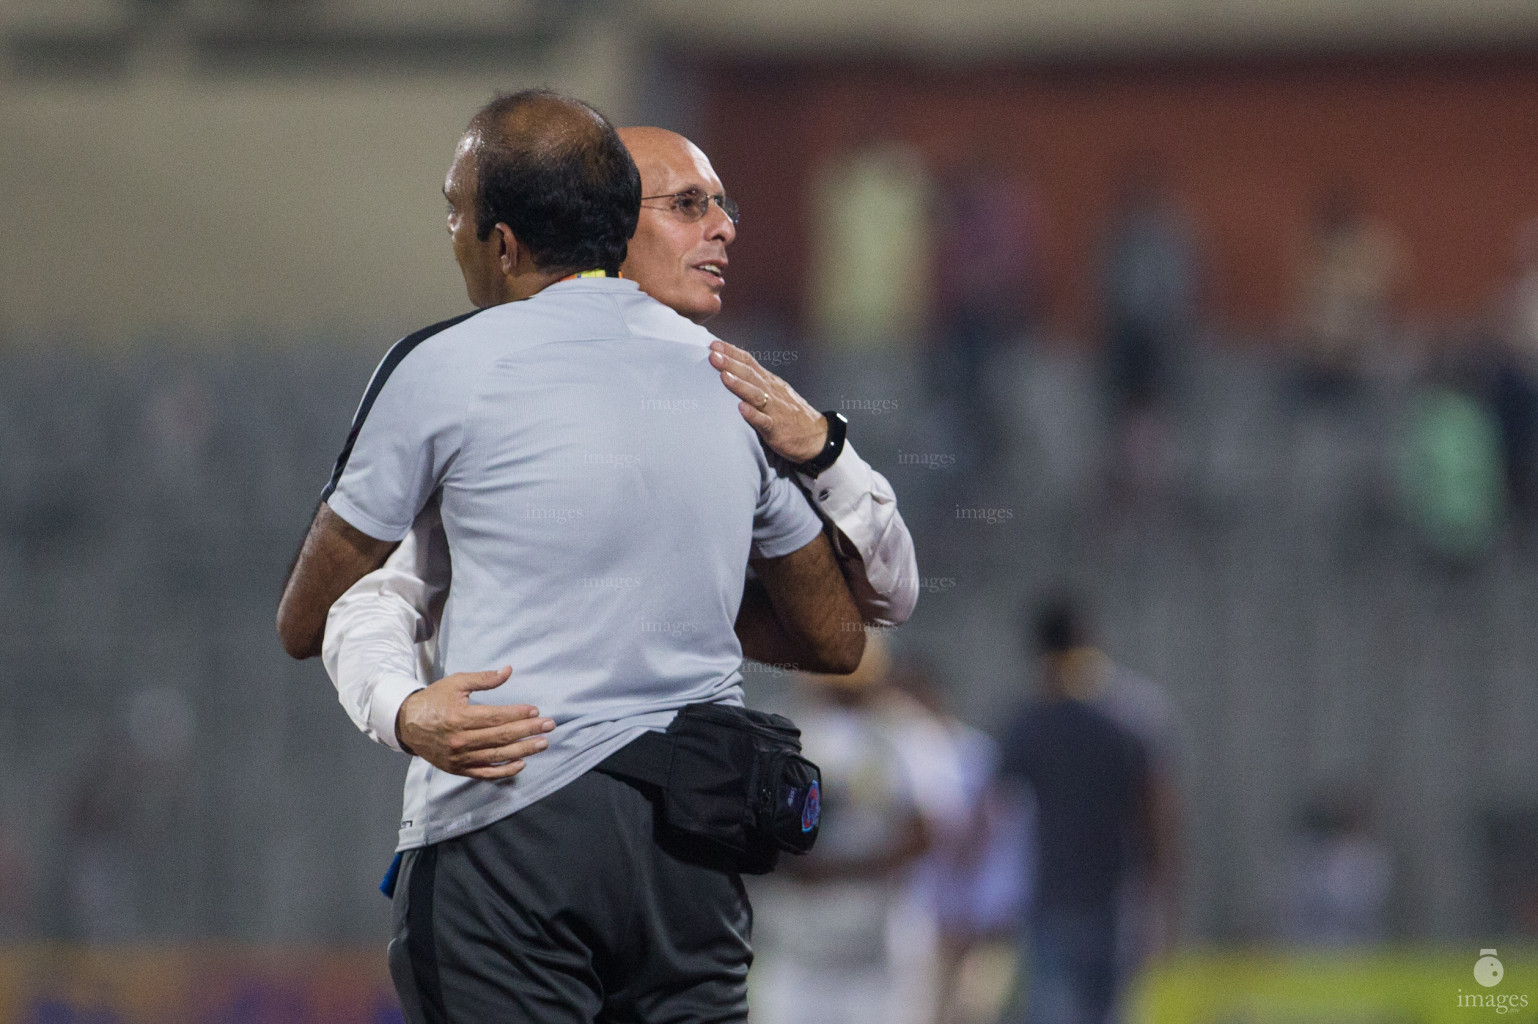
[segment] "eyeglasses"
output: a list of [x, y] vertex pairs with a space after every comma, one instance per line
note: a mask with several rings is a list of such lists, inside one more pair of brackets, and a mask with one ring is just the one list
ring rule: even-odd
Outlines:
[[687, 222], [698, 222], [706, 216], [712, 201], [722, 210], [734, 226], [739, 222], [740, 211], [737, 202], [724, 194], [709, 195], [697, 188], [691, 188], [677, 193], [642, 198], [643, 202], [652, 200], [669, 199], [673, 201], [670, 208]]

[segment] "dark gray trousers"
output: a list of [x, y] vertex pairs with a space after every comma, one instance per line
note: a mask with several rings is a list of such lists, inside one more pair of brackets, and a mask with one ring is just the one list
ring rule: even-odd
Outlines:
[[393, 902], [394, 931], [389, 948], [390, 970], [409, 1024], [643, 1024], [710, 1024], [746, 1021], [751, 909], [739, 876], [719, 855], [659, 824], [652, 801], [637, 787], [593, 771], [548, 797], [481, 830], [405, 854]]

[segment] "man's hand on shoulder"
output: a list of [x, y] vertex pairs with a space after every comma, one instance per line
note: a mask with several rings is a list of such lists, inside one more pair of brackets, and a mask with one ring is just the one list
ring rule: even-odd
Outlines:
[[524, 758], [547, 748], [548, 742], [544, 735], [555, 728], [554, 720], [540, 718], [537, 708], [527, 705], [479, 705], [470, 703], [469, 696], [474, 691], [494, 689], [507, 681], [513, 671], [508, 667], [495, 671], [456, 673], [410, 695], [402, 704], [396, 719], [396, 735], [403, 748], [445, 772], [477, 779], [493, 780], [514, 777], [524, 766]]
[[784, 380], [761, 366], [751, 353], [719, 340], [711, 342], [710, 363], [720, 372], [723, 384], [740, 399], [739, 408], [743, 417], [759, 434], [767, 445], [780, 456], [794, 463], [805, 462], [817, 456], [827, 443], [828, 426], [826, 417], [810, 405]]

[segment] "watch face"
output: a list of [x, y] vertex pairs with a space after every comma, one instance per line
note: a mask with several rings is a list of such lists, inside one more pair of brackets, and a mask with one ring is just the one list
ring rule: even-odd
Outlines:
[[1477, 982], [1485, 987], [1493, 987], [1501, 981], [1504, 972], [1502, 963], [1495, 956], [1484, 956], [1475, 963], [1474, 970], [1474, 976]]

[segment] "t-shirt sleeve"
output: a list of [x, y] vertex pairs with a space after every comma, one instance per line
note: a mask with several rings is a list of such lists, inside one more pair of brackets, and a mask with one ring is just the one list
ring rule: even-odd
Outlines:
[[812, 541], [822, 529], [822, 521], [813, 510], [808, 500], [788, 474], [765, 461], [762, 465], [764, 474], [754, 518], [751, 556], [755, 558], [775, 558], [795, 552]]
[[404, 341], [393, 348], [375, 372], [355, 415], [352, 427], [322, 498], [336, 514], [364, 533], [379, 540], [397, 541], [409, 534], [413, 521], [446, 476], [462, 443], [464, 414], [470, 396], [453, 386], [448, 374], [416, 345], [402, 352]]

